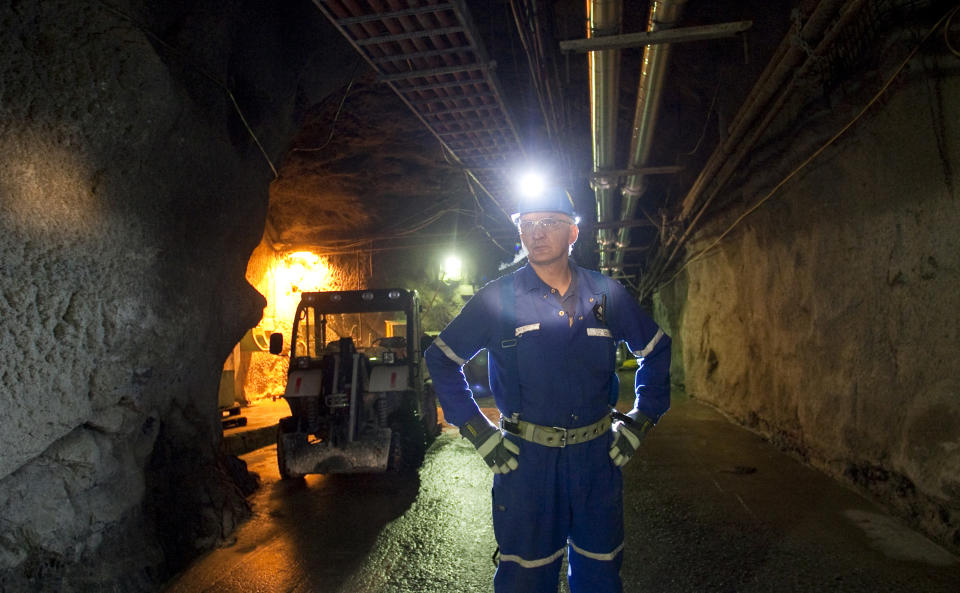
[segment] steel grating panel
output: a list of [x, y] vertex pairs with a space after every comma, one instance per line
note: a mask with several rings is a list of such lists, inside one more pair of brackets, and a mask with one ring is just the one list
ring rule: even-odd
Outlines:
[[313, 0], [317, 6], [376, 72], [379, 81], [389, 85], [446, 149], [468, 172], [507, 217], [511, 204], [507, 191], [506, 167], [524, 156], [523, 150], [515, 127], [505, 107], [493, 70], [479, 39], [463, 0]]

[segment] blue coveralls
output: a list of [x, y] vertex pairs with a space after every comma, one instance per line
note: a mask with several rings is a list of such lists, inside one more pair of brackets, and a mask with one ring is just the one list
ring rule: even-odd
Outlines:
[[[635, 378], [635, 407], [655, 423], [669, 407], [670, 341], [620, 284], [601, 274], [571, 265], [578, 306], [571, 322], [559, 299], [528, 265], [483, 287], [464, 307], [458, 316], [443, 330], [425, 355], [437, 395], [447, 421], [459, 426], [481, 412], [462, 374], [462, 365], [484, 347], [488, 349], [491, 389], [497, 406], [504, 418], [518, 412], [519, 419], [545, 426], [573, 428], [592, 424], [609, 414], [610, 405], [616, 399], [615, 350], [621, 340], [641, 359]], [[519, 447], [518, 470], [493, 476], [493, 526], [501, 554], [494, 582], [496, 593], [555, 593], [564, 550], [568, 549], [569, 579], [571, 593], [621, 592], [619, 573], [623, 546], [622, 475], [608, 456], [614, 433], [605, 436], [563, 448], [543, 446], [506, 433]], [[503, 326], [503, 282], [512, 282], [515, 333], [505, 337]], [[606, 295], [606, 307], [601, 320], [593, 311]], [[516, 378], [508, 371], [511, 355], [518, 364]]]

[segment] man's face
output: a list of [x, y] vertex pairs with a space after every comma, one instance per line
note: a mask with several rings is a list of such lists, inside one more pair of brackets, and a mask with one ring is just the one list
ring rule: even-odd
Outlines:
[[571, 218], [561, 213], [551, 212], [535, 212], [523, 214], [518, 222], [521, 240], [528, 253], [528, 259], [531, 263], [539, 265], [547, 265], [567, 258], [570, 246], [575, 242], [578, 236], [578, 228]]

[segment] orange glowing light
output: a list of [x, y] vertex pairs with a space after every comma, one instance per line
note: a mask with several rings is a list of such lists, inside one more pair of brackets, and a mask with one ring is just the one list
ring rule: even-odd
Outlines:
[[284, 293], [296, 293], [328, 290], [329, 269], [325, 259], [311, 252], [305, 251], [299, 251], [284, 255], [277, 270], [278, 278]]
[[307, 251], [298, 251], [284, 254], [279, 258], [273, 271], [274, 275], [275, 315], [279, 320], [286, 320], [291, 319], [300, 300], [301, 293], [330, 290], [332, 278], [327, 260], [317, 254]]

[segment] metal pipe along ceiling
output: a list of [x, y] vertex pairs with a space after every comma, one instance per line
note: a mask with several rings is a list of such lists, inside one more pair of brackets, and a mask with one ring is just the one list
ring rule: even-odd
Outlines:
[[[671, 44], [647, 45], [644, 50], [641, 73], [639, 80], [628, 167], [630, 169], [638, 169], [649, 165], [648, 161], [652, 146], [656, 123], [662, 101], [662, 90]], [[674, 27], [679, 19], [686, 0], [653, 1], [650, 9], [647, 30], [651, 32]], [[623, 199], [620, 219], [625, 222], [633, 219], [639, 200], [647, 188], [644, 175], [630, 175], [622, 190]], [[618, 233], [613, 260], [610, 265], [610, 272], [619, 272], [622, 267], [625, 248], [629, 246], [631, 227], [621, 226]]]
[[[611, 221], [613, 214], [613, 200], [617, 177], [604, 174], [615, 169], [616, 129], [619, 80], [620, 49], [589, 51], [588, 59], [591, 108], [591, 123], [594, 175], [590, 183], [596, 194], [597, 220], [601, 223]], [[621, 26], [622, 4], [621, 0], [587, 0], [588, 38], [619, 34]], [[597, 237], [600, 248], [600, 270], [609, 267], [610, 250], [614, 243], [614, 231], [607, 228], [600, 228]]]

